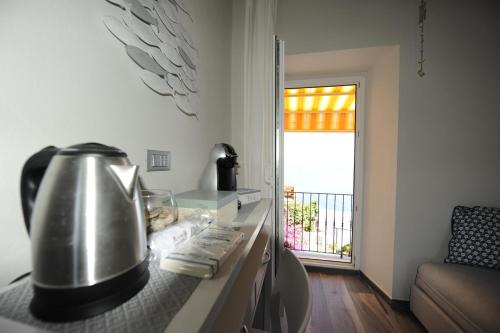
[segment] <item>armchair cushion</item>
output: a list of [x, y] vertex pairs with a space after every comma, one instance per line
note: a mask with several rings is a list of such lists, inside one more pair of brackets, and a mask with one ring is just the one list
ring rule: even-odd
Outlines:
[[500, 271], [462, 265], [425, 263], [419, 266], [415, 284], [449, 317], [467, 332], [500, 332], [500, 322], [498, 318], [500, 306]]
[[487, 207], [470, 207], [458, 206], [454, 208], [452, 216], [452, 237], [449, 243], [449, 251], [448, 255], [445, 259], [445, 263], [462, 264], [487, 268], [500, 269], [500, 209]]

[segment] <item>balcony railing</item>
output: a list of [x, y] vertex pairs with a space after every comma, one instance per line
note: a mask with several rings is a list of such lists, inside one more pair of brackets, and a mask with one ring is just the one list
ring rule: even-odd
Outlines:
[[330, 259], [351, 262], [352, 250], [353, 194], [320, 193], [306, 192], [285, 192], [284, 213], [285, 218], [284, 225], [284, 238], [286, 247], [296, 251], [320, 255], [321, 254], [331, 254]]

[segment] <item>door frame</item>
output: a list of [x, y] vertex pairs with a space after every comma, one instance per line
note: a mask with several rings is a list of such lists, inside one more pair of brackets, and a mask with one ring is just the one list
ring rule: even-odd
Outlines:
[[[327, 267], [359, 270], [361, 266], [361, 247], [363, 223], [364, 172], [364, 148], [365, 126], [365, 111], [366, 77], [360, 76], [345, 76], [301, 79], [285, 80], [285, 84], [284, 88], [292, 88], [313, 87], [343, 85], [356, 85], [356, 123], [354, 166], [354, 197], [353, 234], [352, 263], [346, 263], [312, 259], [301, 259], [302, 262], [310, 266]], [[284, 150], [284, 141], [280, 143]], [[284, 180], [284, 173], [280, 176]], [[284, 231], [279, 230], [280, 234]]]
[[274, 100], [275, 102], [273, 115], [274, 131], [274, 143], [273, 147], [274, 157], [274, 178], [275, 182], [274, 195], [274, 216], [275, 220], [274, 227], [274, 234], [275, 244], [272, 245], [275, 250], [275, 261], [273, 275], [278, 271], [279, 261], [284, 251], [283, 224], [283, 203], [284, 197], [283, 190], [284, 186], [283, 179], [284, 174], [283, 163], [284, 121], [284, 100], [285, 78], [285, 42], [277, 37], [279, 36], [274, 36]]

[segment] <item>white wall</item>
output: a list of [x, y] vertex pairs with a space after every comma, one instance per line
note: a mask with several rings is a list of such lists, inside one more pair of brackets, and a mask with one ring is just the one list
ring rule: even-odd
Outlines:
[[[229, 87], [229, 71], [231, 35], [231, 0], [184, 0], [194, 18], [193, 35], [199, 49], [199, 83], [202, 109], [199, 120], [182, 115], [169, 98], [159, 96], [143, 85], [138, 76], [138, 66], [129, 59], [122, 45], [110, 34], [102, 23], [103, 15], [116, 15], [118, 9], [103, 0], [83, 1], [9, 1], [0, 3], [0, 43], [2, 47], [0, 54], [0, 151], [2, 155], [0, 186], [0, 285], [4, 285], [17, 276], [30, 270], [29, 240], [24, 227], [19, 194], [20, 173], [24, 162], [31, 154], [48, 145], [65, 146], [77, 143], [93, 141], [116, 146], [127, 152], [132, 163], [140, 165], [140, 173], [148, 187], [169, 188], [176, 192], [195, 188], [213, 143], [227, 141], [230, 136]], [[167, 172], [146, 173], [145, 168], [145, 149], [171, 150], [172, 154], [172, 170]]]
[[393, 294], [394, 254], [396, 213], [397, 144], [398, 139], [399, 83], [399, 47], [385, 47], [385, 52], [368, 72], [367, 85], [367, 100], [365, 126], [365, 166], [363, 212], [364, 220], [361, 253], [362, 264], [361, 269], [372, 281], [391, 298]]
[[500, 31], [499, 2], [485, 0], [475, 2], [446, 0], [429, 2], [425, 27], [425, 78], [417, 77], [417, 35], [418, 1], [383, 0], [379, 1], [360, 0], [348, 2], [337, 0], [281, 0], [279, 4], [277, 29], [279, 37], [286, 41], [289, 54], [358, 48], [383, 45], [400, 45], [399, 108], [397, 156], [396, 215], [395, 250], [392, 298], [407, 300], [418, 264], [427, 261], [441, 262], [446, 253], [450, 230], [450, 217], [453, 206], [459, 204], [472, 205], [476, 204], [500, 206], [500, 145], [498, 87], [500, 48], [495, 32]]

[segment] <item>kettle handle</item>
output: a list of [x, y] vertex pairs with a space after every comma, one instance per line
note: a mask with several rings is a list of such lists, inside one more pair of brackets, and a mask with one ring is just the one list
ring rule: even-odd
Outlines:
[[25, 224], [29, 235], [30, 231], [30, 222], [32, 211], [34, 206], [37, 193], [41, 182], [49, 164], [54, 155], [60, 150], [53, 146], [48, 146], [31, 156], [24, 165], [21, 177], [21, 200]]

